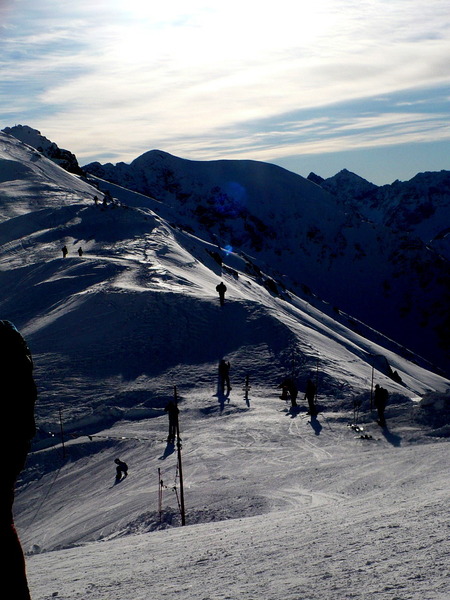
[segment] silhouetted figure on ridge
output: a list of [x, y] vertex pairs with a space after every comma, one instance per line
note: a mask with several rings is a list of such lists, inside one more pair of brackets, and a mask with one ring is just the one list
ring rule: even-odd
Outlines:
[[222, 306], [224, 305], [225, 293], [227, 290], [227, 288], [223, 282], [222, 282], [216, 286], [216, 291], [218, 292], [220, 301], [220, 305]]

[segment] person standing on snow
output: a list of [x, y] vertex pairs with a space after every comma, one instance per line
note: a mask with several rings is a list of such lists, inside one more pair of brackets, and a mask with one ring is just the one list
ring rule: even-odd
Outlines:
[[317, 389], [315, 385], [310, 378], [308, 379], [306, 387], [305, 396], [306, 401], [307, 400], [309, 409], [308, 413], [312, 416], [317, 415], [317, 410], [315, 404], [315, 398]]
[[219, 294], [220, 304], [222, 306], [224, 305], [225, 293], [227, 290], [227, 288], [223, 282], [222, 282], [216, 286], [216, 290]]
[[179, 410], [177, 404], [172, 400], [168, 402], [168, 403], [164, 410], [168, 413], [169, 421], [169, 432], [167, 440], [167, 443], [172, 444], [175, 442], [175, 438], [177, 434], [178, 426], [178, 420]]
[[385, 416], [384, 414], [387, 403], [388, 402], [389, 394], [387, 390], [378, 384], [375, 385], [374, 402], [375, 406], [377, 410], [378, 416], [378, 424], [383, 427], [387, 426], [386, 425]]
[[33, 363], [30, 351], [25, 341], [12, 323], [4, 320], [0, 322], [0, 373], [2, 408], [2, 434], [0, 438], [0, 454], [3, 458], [0, 482], [0, 550], [2, 574], [2, 585], [8, 597], [17, 600], [31, 600], [27, 581], [24, 554], [14, 525], [13, 508], [16, 481], [25, 464], [32, 440], [36, 431], [34, 416], [34, 408], [37, 397], [37, 391], [33, 376]]
[[230, 373], [230, 362], [225, 361], [225, 359], [221, 359], [219, 363], [219, 389], [222, 395], [225, 393], [225, 385], [227, 389], [226, 395], [228, 395], [231, 389], [229, 373]]
[[296, 399], [298, 395], [298, 390], [297, 385], [294, 378], [288, 377], [283, 380], [281, 386], [282, 390], [282, 394], [280, 398], [285, 400], [290, 399], [292, 407], [298, 407]]

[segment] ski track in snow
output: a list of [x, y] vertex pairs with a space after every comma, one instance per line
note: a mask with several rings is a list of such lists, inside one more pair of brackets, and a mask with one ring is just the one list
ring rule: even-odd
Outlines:
[[[444, 600], [448, 591], [448, 554], [446, 550], [448, 530], [448, 496], [446, 490], [439, 490], [438, 473], [428, 485], [423, 478], [410, 480], [404, 494], [396, 486], [380, 487], [375, 503], [366, 496], [348, 498], [338, 495], [311, 493], [301, 487], [292, 486], [280, 492], [275, 486], [272, 498], [276, 500], [279, 493], [298, 498], [297, 503], [288, 503], [283, 510], [264, 515], [137, 535], [34, 556], [28, 558], [30, 580], [36, 600], [46, 600], [58, 591], [58, 597], [67, 600], [87, 598], [116, 600], [178, 597], [188, 599], [266, 598], [275, 600], [352, 598], [415, 599]], [[445, 445], [437, 444], [430, 452], [442, 461], [445, 456]], [[413, 448], [413, 456], [417, 461], [421, 454]], [[342, 472], [343, 479], [350, 476], [351, 470]], [[414, 497], [413, 489], [417, 484], [420, 488]], [[387, 461], [386, 469], [396, 465]]]
[[[183, 458], [188, 526], [144, 533], [137, 531], [119, 539], [109, 539], [108, 527], [95, 531], [96, 512], [109, 514], [112, 538], [117, 525], [146, 510], [157, 512], [156, 468], [161, 467], [168, 486], [164, 493], [164, 510], [177, 506], [171, 487], [176, 468], [176, 452], [163, 458], [164, 436], [167, 426], [165, 417], [139, 423], [117, 424], [109, 435], [145, 435], [156, 442], [118, 441], [76, 468], [79, 461], [63, 468], [65, 482], [56, 482], [52, 492], [74, 521], [73, 534], [81, 546], [28, 556], [27, 561], [34, 600], [49, 600], [56, 591], [62, 600], [138, 600], [173, 597], [212, 600], [239, 599], [294, 600], [376, 599], [389, 600], [445, 600], [448, 592], [448, 508], [449, 486], [448, 443], [444, 441], [415, 443], [403, 436], [401, 446], [393, 446], [364, 412], [365, 428], [376, 436], [375, 441], [362, 441], [338, 414], [328, 415], [331, 427], [326, 427], [324, 415], [316, 417], [323, 426], [318, 436], [303, 412], [293, 418], [280, 408], [284, 403], [257, 390], [250, 397], [250, 408], [246, 408], [239, 392], [232, 394], [223, 411], [199, 417], [199, 409], [218, 400], [198, 393], [180, 405], [183, 428]], [[128, 478], [95, 503], [86, 485], [86, 477], [97, 488], [117, 453], [129, 457], [132, 468]], [[193, 524], [189, 520], [212, 511], [228, 506], [233, 507], [223, 521]], [[40, 516], [43, 526], [51, 524], [57, 537], [58, 520], [47, 515], [48, 506]], [[388, 424], [392, 431], [401, 429], [405, 415], [401, 413]], [[84, 522], [71, 511], [74, 505], [87, 514]], [[33, 526], [39, 538], [40, 525], [37, 518]], [[250, 506], [249, 517], [238, 513]], [[257, 496], [265, 499], [258, 510]], [[412, 441], [419, 431], [411, 427]], [[74, 499], [67, 498], [80, 486]], [[251, 516], [253, 503], [257, 513]]]
[[[105, 209], [92, 203], [98, 191], [10, 138], [1, 137], [2, 170], [0, 219], [5, 222], [0, 257], [0, 276], [10, 295], [2, 299], [4, 312], [18, 318], [34, 353], [40, 397], [37, 408], [38, 425], [54, 435], [51, 448], [34, 449], [19, 483], [15, 507], [16, 522], [27, 557], [27, 568], [33, 600], [358, 600], [446, 600], [450, 598], [448, 425], [414, 401], [430, 390], [446, 391], [449, 381], [395, 354], [396, 344], [375, 331], [371, 341], [338, 322], [332, 309], [307, 292], [302, 298], [284, 290], [278, 297], [265, 286], [272, 275], [264, 274], [264, 254], [253, 265], [251, 257], [221, 250], [222, 266], [211, 255], [219, 246], [170, 225], [174, 209], [112, 185], [113, 193], [134, 205]], [[181, 527], [178, 503], [179, 483], [176, 448], [166, 445], [167, 417], [162, 408], [173, 395], [173, 386], [178, 385], [187, 527]], [[318, 376], [320, 413], [315, 420], [307, 416], [302, 386], [299, 395], [300, 411], [293, 414], [279, 396], [280, 379], [294, 371], [303, 387], [306, 377]], [[369, 407], [370, 376], [376, 355], [400, 372], [404, 384], [396, 383], [381, 370], [375, 369], [376, 381], [389, 386], [388, 427], [380, 430]], [[231, 360], [233, 389], [227, 399], [217, 395], [217, 362], [223, 355]], [[373, 438], [365, 441], [348, 426], [355, 397], [362, 400], [359, 421]], [[130, 468], [128, 479], [114, 486], [114, 458], [125, 459]], [[340, 222], [324, 224], [319, 202], [310, 202], [312, 222], [334, 231]], [[300, 243], [296, 222], [277, 220], [276, 226]], [[224, 308], [219, 308], [215, 285], [223, 279], [228, 289]], [[66, 429], [65, 458], [58, 440], [60, 407]], [[296, 268], [295, 255], [283, 251], [277, 264]], [[164, 482], [161, 516], [158, 507], [159, 472]], [[248, 374], [252, 385], [247, 402], [241, 389]], [[307, 281], [315, 264], [305, 261], [301, 275]], [[68, 245], [69, 257], [61, 259], [62, 242]], [[259, 206], [270, 217], [273, 206]], [[171, 218], [166, 221], [148, 206]], [[309, 225], [300, 215], [300, 227]], [[81, 244], [85, 255], [76, 255]]]

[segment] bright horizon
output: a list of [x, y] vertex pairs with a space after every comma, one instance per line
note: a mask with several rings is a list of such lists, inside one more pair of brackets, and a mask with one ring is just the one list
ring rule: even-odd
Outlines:
[[0, 63], [2, 68], [0, 126], [31, 125], [60, 146], [74, 152], [82, 165], [95, 160], [102, 162], [128, 162], [154, 147], [191, 160], [248, 159], [272, 162], [305, 176], [311, 171], [327, 178], [345, 167], [378, 184], [412, 178], [418, 171], [450, 169], [450, 61], [450, 12], [446, 1], [386, 1], [318, 0], [314, 3], [286, 0], [270, 5], [250, 1], [219, 4], [209, 1], [194, 0], [188, 5], [177, 0], [154, 6], [142, 0], [98, 0], [94, 5], [86, 0], [68, 4], [49, 0], [3, 0], [0, 6]]

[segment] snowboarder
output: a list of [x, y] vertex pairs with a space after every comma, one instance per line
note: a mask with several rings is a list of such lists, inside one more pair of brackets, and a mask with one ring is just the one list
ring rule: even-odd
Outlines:
[[114, 461], [117, 466], [116, 469], [116, 483], [120, 482], [121, 480], [126, 478], [128, 473], [128, 465], [124, 462], [117, 458]]
[[386, 425], [385, 417], [384, 414], [387, 403], [388, 402], [389, 394], [387, 390], [378, 384], [375, 385], [374, 400], [375, 406], [377, 410], [378, 416], [378, 424], [383, 427]]
[[218, 366], [219, 374], [219, 389], [222, 395], [225, 393], [225, 385], [227, 389], [226, 395], [230, 394], [231, 389], [229, 373], [230, 373], [230, 362], [224, 360], [226, 359], [221, 359], [219, 363], [219, 368]]
[[309, 408], [308, 412], [312, 416], [317, 416], [317, 410], [315, 404], [315, 398], [317, 389], [315, 384], [313, 383], [311, 379], [308, 379], [306, 387], [305, 395], [305, 399], [307, 400]]
[[222, 306], [224, 305], [225, 293], [227, 290], [227, 288], [223, 282], [222, 282], [216, 286], [216, 290], [219, 294], [220, 304]]
[[29, 349], [25, 341], [13, 324], [8, 321], [0, 321], [0, 373], [2, 408], [2, 422], [8, 426], [3, 428], [0, 440], [0, 453], [5, 459], [2, 463], [2, 475], [0, 479], [0, 551], [2, 558], [2, 584], [16, 600], [30, 600], [23, 551], [14, 525], [13, 514], [13, 506], [16, 480], [24, 466], [31, 442], [35, 434], [34, 407], [38, 395], [33, 377], [33, 360]]
[[298, 407], [296, 399], [298, 395], [298, 388], [296, 383], [293, 378], [288, 377], [283, 380], [281, 386], [282, 390], [282, 394], [280, 398], [286, 400], [291, 399], [291, 407]]
[[176, 403], [172, 399], [167, 405], [164, 410], [168, 413], [169, 421], [169, 432], [167, 440], [167, 443], [172, 444], [174, 443], [177, 434], [178, 424], [178, 418], [179, 410]]
[[64, 258], [67, 256], [68, 252], [67, 246], [65, 245], [64, 245], [61, 250], [63, 255], [63, 259]]

